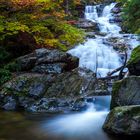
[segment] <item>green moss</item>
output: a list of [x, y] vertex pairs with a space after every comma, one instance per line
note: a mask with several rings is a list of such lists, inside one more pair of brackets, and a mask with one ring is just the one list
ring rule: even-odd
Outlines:
[[116, 96], [118, 96], [119, 89], [121, 88], [122, 81], [118, 81], [116, 82], [115, 82], [113, 86], [112, 97], [110, 108], [112, 109], [117, 106], [116, 103], [115, 98], [116, 100]]
[[4, 69], [0, 69], [0, 87], [2, 85], [9, 80], [10, 80], [12, 75], [10, 71]]
[[132, 52], [131, 57], [127, 64], [128, 65], [135, 63], [138, 63], [136, 62], [140, 61], [140, 44], [139, 46], [135, 48]]
[[18, 64], [17, 65], [16, 61], [13, 61], [4, 66], [4, 69], [9, 70], [11, 72], [16, 72], [20, 70], [20, 68]]

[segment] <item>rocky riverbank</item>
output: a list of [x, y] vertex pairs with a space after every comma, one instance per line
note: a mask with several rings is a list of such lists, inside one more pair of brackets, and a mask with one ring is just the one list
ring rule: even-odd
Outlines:
[[7, 110], [25, 110], [31, 112], [56, 112], [75, 111], [86, 110], [87, 106], [87, 100], [92, 103], [93, 99], [89, 96], [100, 95], [109, 95], [110, 93], [107, 84], [104, 80], [100, 80], [96, 79], [95, 75], [92, 71], [85, 69], [78, 69], [79, 59], [74, 57], [67, 53], [56, 50], [41, 49], [37, 49], [32, 53], [18, 58], [15, 62], [18, 66], [20, 71], [17, 73], [15, 73], [15, 77], [1, 87], [0, 96], [0, 108]]

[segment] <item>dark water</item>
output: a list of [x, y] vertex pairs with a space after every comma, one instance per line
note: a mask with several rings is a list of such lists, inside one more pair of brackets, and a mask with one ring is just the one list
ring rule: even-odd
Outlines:
[[[98, 97], [97, 99], [97, 103], [93, 105], [90, 105], [89, 109], [85, 112], [80, 113], [58, 114], [35, 114], [11, 112], [0, 112], [0, 140], [122, 140], [126, 139], [135, 140], [139, 138], [125, 137], [111, 136], [106, 134], [102, 129], [102, 123], [103, 125], [105, 119], [108, 112], [107, 108], [109, 107], [109, 97]], [[106, 106], [106, 107], [101, 110], [101, 106]]]

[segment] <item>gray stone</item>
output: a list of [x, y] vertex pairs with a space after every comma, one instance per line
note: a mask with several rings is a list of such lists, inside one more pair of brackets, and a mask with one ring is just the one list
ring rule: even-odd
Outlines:
[[58, 74], [62, 73], [65, 69], [66, 65], [65, 63], [56, 63], [52, 64], [43, 64], [36, 66], [32, 69], [32, 72], [43, 73], [53, 73]]
[[26, 71], [31, 69], [33, 66], [34, 68], [37, 58], [34, 54], [35, 53], [31, 53], [31, 54], [19, 57], [18, 59], [17, 57], [17, 61], [16, 59], [18, 66], [19, 64], [19, 69], [22, 71]]
[[34, 98], [40, 98], [45, 94], [46, 88], [44, 83], [33, 83], [29, 88], [29, 96], [33, 97]]
[[107, 118], [103, 126], [103, 129], [109, 133], [119, 134], [128, 135], [139, 135], [140, 133], [140, 105], [136, 106], [131, 106], [117, 107], [112, 110], [107, 117]]
[[90, 20], [84, 19], [80, 19], [77, 25], [80, 29], [81, 28], [86, 29], [86, 30], [91, 32], [92, 31], [96, 31], [94, 32], [99, 31], [99, 28], [98, 23], [94, 22]]
[[4, 98], [4, 105], [2, 107], [3, 109], [9, 111], [13, 111], [17, 109], [17, 103], [16, 99], [11, 96], [8, 96]]
[[20, 69], [20, 71], [27, 71], [31, 70], [35, 72], [43, 73], [52, 73], [52, 72], [56, 73], [60, 73], [65, 71], [69, 71], [73, 69], [78, 67], [79, 63], [79, 59], [78, 58], [71, 55], [65, 52], [63, 52], [59, 50], [55, 49], [51, 50], [44, 48], [40, 48], [42, 49], [36, 49], [35, 52], [32, 53], [21, 57], [17, 58], [17, 60], [16, 60]]
[[111, 104], [111, 109], [117, 106], [135, 105], [139, 105], [140, 103], [140, 76], [136, 77], [138, 76], [131, 76], [129, 77], [128, 77], [122, 80], [115, 83], [113, 87], [112, 97]]

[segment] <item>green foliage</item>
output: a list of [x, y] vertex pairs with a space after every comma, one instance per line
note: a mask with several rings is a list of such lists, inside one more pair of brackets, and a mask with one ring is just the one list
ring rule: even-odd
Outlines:
[[130, 31], [131, 32], [135, 33], [140, 34], [140, 0], [121, 0], [121, 1], [123, 4], [124, 8], [124, 12], [123, 16], [124, 20], [124, 24]]
[[2, 47], [0, 47], [0, 67], [2, 67], [5, 63], [6, 62], [9, 60], [10, 56], [10, 54]]
[[[5, 5], [6, 8], [0, 7], [0, 11], [4, 11], [3, 12], [0, 17], [0, 39], [1, 41], [8, 37], [19, 33], [19, 31], [26, 32], [33, 35], [38, 45], [39, 46], [44, 47], [59, 48], [63, 50], [67, 50], [67, 47], [72, 46], [79, 43], [83, 41], [84, 34], [80, 30], [73, 26], [68, 24], [65, 20], [66, 14], [65, 16], [64, 10], [60, 7], [63, 2], [63, 0], [57, 2], [53, 2], [48, 0], [32, 0], [28, 1], [24, 0], [23, 1], [19, 0], [8, 0], [12, 2], [11, 3], [3, 2], [2, 5]], [[5, 9], [9, 9], [8, 11]], [[21, 5], [23, 6], [18, 6]]]
[[9, 71], [12, 72], [20, 71], [20, 68], [18, 64], [14, 61], [13, 61], [9, 63], [4, 66], [4, 69]]
[[139, 46], [135, 48], [132, 52], [130, 60], [128, 62], [128, 66], [129, 64], [138, 63], [136, 62], [140, 61], [140, 44]]
[[11, 72], [7, 70], [3, 69], [0, 69], [0, 86], [6, 82], [11, 79]]

